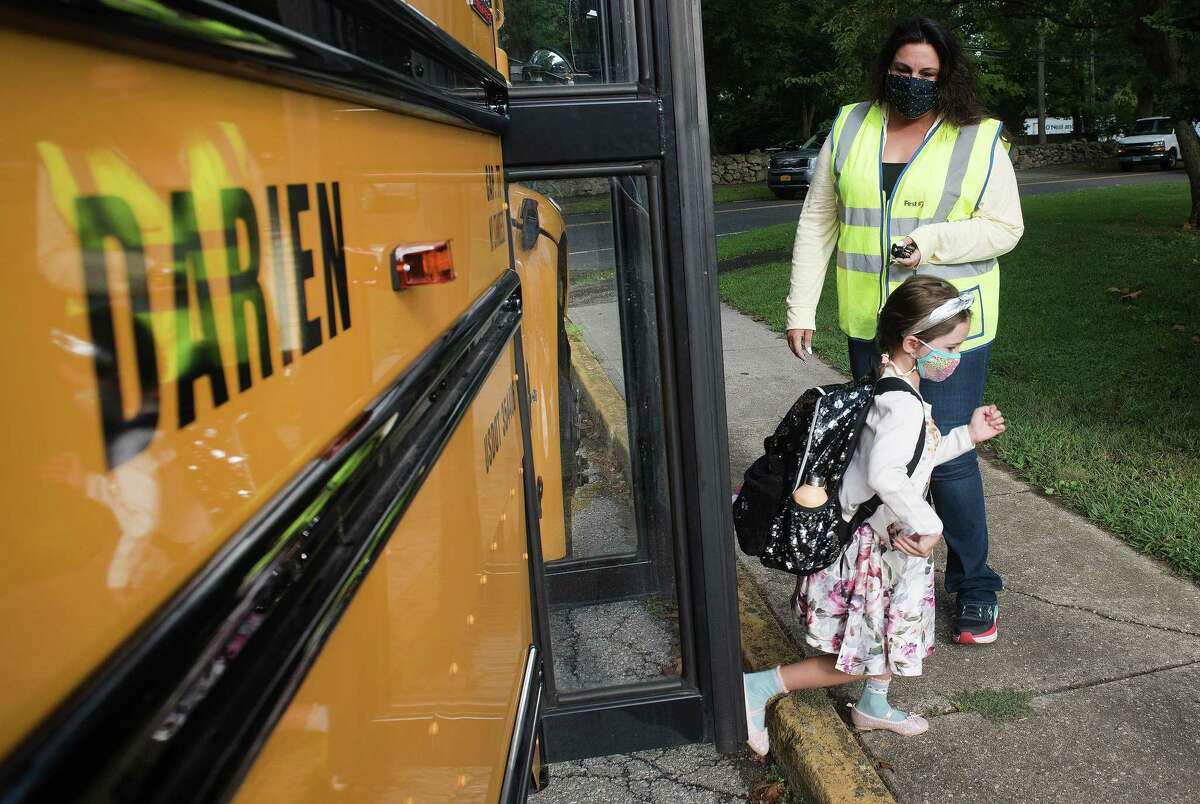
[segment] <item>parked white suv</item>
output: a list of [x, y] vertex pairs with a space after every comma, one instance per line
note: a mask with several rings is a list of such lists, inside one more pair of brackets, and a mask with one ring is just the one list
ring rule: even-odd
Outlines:
[[[1156, 164], [1164, 170], [1169, 170], [1175, 167], [1180, 153], [1172, 119], [1165, 117], [1149, 117], [1136, 120], [1131, 134], [1120, 138], [1118, 142], [1118, 157], [1120, 169], [1128, 172], [1137, 164]], [[1196, 131], [1200, 135], [1200, 123]]]

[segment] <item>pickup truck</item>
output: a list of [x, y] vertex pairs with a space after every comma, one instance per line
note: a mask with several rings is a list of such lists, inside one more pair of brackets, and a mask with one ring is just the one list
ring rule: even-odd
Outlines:
[[[1156, 164], [1163, 170], [1171, 170], [1176, 166], [1180, 153], [1172, 118], [1166, 117], [1148, 117], [1136, 120], [1131, 134], [1120, 138], [1118, 142], [1118, 158], [1120, 170], [1124, 172], [1131, 171], [1135, 165], [1146, 164]], [[1200, 124], [1196, 124], [1197, 133], [1200, 134]]]

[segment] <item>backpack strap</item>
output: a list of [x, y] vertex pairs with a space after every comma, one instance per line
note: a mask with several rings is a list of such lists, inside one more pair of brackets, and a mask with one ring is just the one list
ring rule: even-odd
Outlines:
[[[914, 396], [924, 405], [923, 399], [917, 391], [906, 381], [897, 377], [888, 376], [879, 378], [875, 383], [872, 390], [873, 398], [883, 393], [891, 391], [906, 391]], [[851, 535], [868, 519], [878, 510], [882, 503], [879, 495], [875, 495], [859, 506], [848, 525], [847, 534]], [[925, 445], [925, 434], [926, 424], [923, 416], [919, 435], [914, 453], [906, 468], [907, 473], [910, 478], [920, 461]]]

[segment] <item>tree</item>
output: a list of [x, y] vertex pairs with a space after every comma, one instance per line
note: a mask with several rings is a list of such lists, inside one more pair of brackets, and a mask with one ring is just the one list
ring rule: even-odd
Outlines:
[[998, 14], [1000, 0], [930, 0], [914, 3], [891, 0], [820, 0], [819, 11], [826, 20], [823, 26], [837, 59], [837, 90], [844, 103], [864, 97], [867, 68], [874, 60], [887, 35], [898, 20], [917, 14], [931, 17], [957, 36], [974, 68], [981, 102], [994, 115], [1005, 122], [1010, 131], [1021, 131], [1032, 102], [1035, 109], [1034, 78], [1036, 71], [1036, 30], [1026, 22], [1015, 23]]
[[512, 61], [525, 62], [534, 51], [544, 48], [554, 49], [565, 55], [569, 54], [570, 48], [568, 17], [568, 3], [564, 0], [505, 0], [503, 25], [499, 30], [500, 43]]
[[1050, 112], [1072, 113], [1083, 133], [1110, 132], [1115, 123], [1130, 123], [1133, 116], [1147, 116], [1153, 108], [1172, 117], [1191, 188], [1192, 206], [1185, 227], [1200, 232], [1200, 140], [1190, 122], [1200, 117], [1200, 4], [1194, 0], [940, 0], [904, 4], [893, 0], [817, 0], [817, 11], [827, 20], [822, 29], [829, 35], [839, 77], [835, 82], [842, 94], [860, 80], [866, 65], [896, 19], [918, 13], [933, 17], [958, 35], [976, 68], [981, 100], [1013, 130], [1020, 131], [1025, 118], [1037, 112], [1039, 101], [1036, 78], [1039, 30], [1045, 31], [1045, 99]]
[[807, 139], [821, 120], [831, 116], [837, 105], [832, 90], [833, 68], [826, 37], [819, 28], [821, 18], [815, 14], [814, 3], [802, 0], [704, 0], [702, 7], [711, 133], [714, 150], [726, 153], [744, 151], [785, 141]]
[[1135, 39], [1141, 43], [1148, 62], [1162, 71], [1162, 100], [1174, 122], [1175, 133], [1189, 178], [1191, 194], [1191, 212], [1184, 228], [1200, 234], [1200, 139], [1192, 123], [1200, 117], [1200, 5], [1182, 0], [1152, 0], [1139, 4], [1146, 13], [1139, 17], [1133, 28]]
[[1200, 115], [1200, 5], [1193, 0], [1072, 0], [1064, 3], [1051, 0], [1001, 0], [1002, 12], [1015, 18], [1048, 20], [1068, 30], [1095, 32], [1097, 40], [1118, 53], [1132, 49], [1141, 63], [1133, 76], [1137, 116], [1148, 116], [1155, 107], [1172, 118], [1189, 179], [1192, 208], [1183, 228], [1200, 232], [1200, 140], [1192, 124]]

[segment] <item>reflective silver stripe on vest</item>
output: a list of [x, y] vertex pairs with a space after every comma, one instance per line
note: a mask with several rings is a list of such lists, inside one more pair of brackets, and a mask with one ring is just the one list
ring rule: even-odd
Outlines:
[[844, 225], [867, 226], [877, 228], [882, 226], [883, 214], [882, 210], [878, 207], [839, 207], [840, 219]]
[[920, 272], [946, 279], [963, 279], [983, 275], [993, 269], [997, 264], [997, 260], [993, 258], [988, 260], [955, 264], [924, 265], [919, 267]]
[[[946, 279], [963, 279], [983, 275], [993, 269], [998, 262], [994, 259], [989, 260], [956, 264], [923, 264], [916, 269], [918, 273], [931, 275]], [[878, 274], [882, 268], [882, 260], [879, 256], [850, 253], [839, 250], [837, 254], [837, 266], [849, 271]], [[904, 270], [897, 266], [892, 266], [893, 271]]]
[[960, 128], [953, 148], [940, 201], [932, 221], [941, 222], [946, 220], [951, 210], [961, 196], [962, 184], [968, 169], [973, 147], [980, 130], [980, 124]]
[[847, 159], [850, 147], [861, 128], [871, 107], [871, 102], [862, 102], [851, 109], [841, 130], [840, 136], [836, 144], [834, 171], [835, 177], [839, 177]]
[[846, 252], [838, 249], [837, 256], [837, 266], [850, 271], [878, 274], [882, 271], [882, 258], [878, 255], [868, 255]]
[[[846, 225], [867, 226], [875, 228], [881, 227], [883, 222], [883, 211], [878, 208], [847, 207], [839, 209], [839, 217], [842, 223]], [[902, 217], [892, 216], [890, 234], [894, 236], [906, 236], [920, 226], [934, 221], [926, 220], [916, 217]]]
[[898, 217], [892, 216], [891, 221], [890, 234], [894, 237], [902, 237], [910, 234], [919, 227], [933, 221], [923, 219], [915, 217]]

